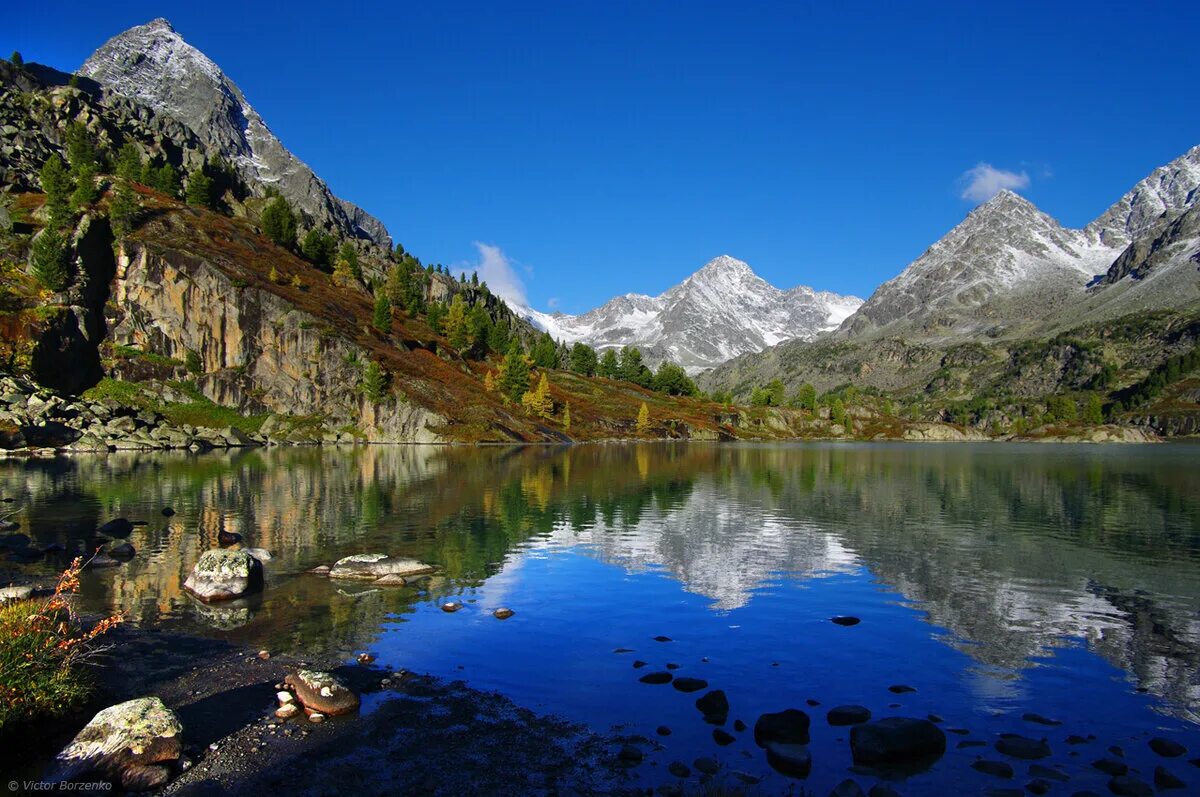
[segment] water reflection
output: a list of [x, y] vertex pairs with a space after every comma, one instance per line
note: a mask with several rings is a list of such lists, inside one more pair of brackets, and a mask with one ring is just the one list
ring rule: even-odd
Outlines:
[[[277, 648], [353, 652], [372, 642], [388, 622], [445, 596], [463, 594], [530, 557], [569, 550], [633, 573], [662, 572], [730, 616], [753, 610], [756, 594], [800, 584], [816, 590], [829, 575], [867, 574], [890, 592], [879, 601], [901, 601], [925, 613], [939, 639], [974, 659], [990, 690], [1076, 639], [1120, 669], [1138, 686], [1166, 699], [1176, 712], [1195, 717], [1200, 696], [1200, 473], [1195, 447], [1117, 448], [865, 445], [678, 445], [499, 448], [383, 447], [260, 450], [199, 456], [136, 453], [0, 464], [0, 494], [18, 498], [19, 519], [39, 545], [87, 546], [97, 525], [117, 515], [149, 521], [129, 538], [139, 551], [133, 562], [94, 574], [84, 586], [91, 607], [121, 607], [139, 624], [178, 623]], [[272, 552], [265, 595], [251, 603], [215, 609], [196, 605], [182, 593], [181, 583], [200, 553], [214, 545], [223, 530]], [[439, 576], [411, 588], [378, 590], [303, 575], [308, 567], [368, 549], [415, 557], [438, 565]], [[622, 595], [591, 596], [619, 614]], [[50, 562], [23, 569], [50, 573]]]

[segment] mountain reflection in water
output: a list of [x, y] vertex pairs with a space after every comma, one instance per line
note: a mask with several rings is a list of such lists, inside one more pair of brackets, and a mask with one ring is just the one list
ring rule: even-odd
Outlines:
[[[878, 605], [903, 605], [941, 643], [968, 656], [982, 691], [1004, 690], [1056, 650], [1079, 644], [1121, 670], [1132, 685], [1162, 699], [1160, 710], [1196, 723], [1200, 710], [1200, 451], [1191, 446], [1101, 447], [982, 445], [645, 445], [505, 448], [389, 447], [271, 449], [196, 456], [161, 453], [0, 462], [0, 494], [17, 498], [18, 520], [38, 545], [86, 546], [96, 526], [117, 515], [149, 521], [129, 538], [139, 552], [131, 563], [91, 574], [83, 585], [87, 608], [122, 608], [136, 623], [171, 625], [276, 649], [354, 653], [451, 594], [469, 598], [490, 584], [518, 609], [536, 584], [517, 578], [528, 563], [566, 555], [598, 561], [620, 578], [667, 577], [734, 625], [772, 596], [815, 590], [839, 578], [867, 578], [879, 586]], [[232, 607], [200, 607], [180, 587], [191, 567], [222, 531], [241, 534], [246, 544], [271, 550], [267, 587], [260, 599]], [[438, 566], [437, 576], [413, 587], [383, 591], [316, 578], [302, 571], [349, 554], [375, 550], [422, 559]], [[645, 610], [616, 588], [585, 596], [590, 606], [614, 617]], [[49, 575], [54, 561], [23, 568]]]

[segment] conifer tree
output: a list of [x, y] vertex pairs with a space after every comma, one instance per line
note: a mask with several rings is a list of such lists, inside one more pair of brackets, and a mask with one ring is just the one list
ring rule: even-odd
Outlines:
[[84, 125], [76, 120], [68, 124], [65, 133], [65, 143], [68, 163], [72, 171], [77, 175], [80, 169], [91, 167], [93, 175], [98, 171], [97, 154], [89, 133]]
[[69, 279], [69, 267], [67, 243], [63, 235], [57, 229], [47, 228], [34, 238], [31, 255], [31, 273], [47, 289], [57, 292], [66, 289]]
[[597, 369], [597, 374], [602, 377], [613, 379], [619, 378], [619, 366], [616, 354], [612, 348], [606, 350], [600, 359]]
[[213, 181], [205, 172], [203, 166], [195, 169], [189, 174], [185, 198], [187, 204], [212, 209], [214, 205], [213, 188]]
[[152, 187], [171, 198], [178, 198], [180, 191], [180, 178], [177, 170], [169, 163], [165, 163], [154, 171], [153, 178]]
[[485, 375], [484, 382], [485, 391], [490, 393], [494, 391], [495, 387], [495, 381], [492, 370], [488, 370]]
[[636, 430], [639, 435], [645, 435], [649, 430], [649, 409], [643, 400], [639, 409], [636, 424]]
[[587, 376], [593, 376], [598, 366], [597, 354], [593, 348], [582, 342], [577, 342], [571, 347], [569, 358], [571, 371]]
[[140, 203], [136, 194], [129, 184], [128, 180], [119, 178], [111, 200], [108, 207], [108, 214], [113, 233], [117, 238], [121, 238], [130, 233], [136, 225], [140, 212]]
[[535, 365], [542, 368], [559, 368], [558, 348], [552, 337], [547, 332], [543, 332], [538, 338], [531, 352]]
[[563, 420], [563, 425], [564, 431], [569, 432], [571, 425], [571, 416], [570, 403], [567, 402], [564, 409]]
[[70, 205], [73, 210], [78, 211], [85, 209], [99, 198], [99, 193], [96, 183], [97, 170], [95, 164], [84, 161], [78, 168], [73, 169], [75, 181], [75, 188], [71, 196]]
[[358, 253], [354, 246], [349, 241], [345, 241], [342, 245], [338, 254], [338, 266], [343, 268], [357, 281], [361, 281], [362, 277], [362, 272], [358, 257]]
[[461, 293], [454, 296], [450, 304], [444, 324], [446, 334], [451, 346], [456, 350], [461, 351], [466, 345], [468, 340], [467, 309]]
[[18, 51], [14, 50], [10, 57], [10, 62], [15, 66], [19, 67], [23, 67], [24, 63], [22, 54]]
[[288, 248], [294, 247], [296, 239], [296, 219], [294, 213], [285, 199], [281, 196], [275, 196], [267, 205], [262, 214], [261, 221], [263, 231], [275, 244]]
[[1089, 396], [1087, 405], [1085, 411], [1085, 420], [1088, 424], [1095, 425], [1100, 425], [1104, 422], [1102, 400], [1098, 394], [1092, 392]]
[[387, 384], [387, 375], [377, 362], [373, 361], [365, 368], [361, 388], [363, 393], [373, 404], [379, 404], [384, 397]]
[[62, 159], [56, 154], [52, 154], [42, 167], [40, 173], [41, 186], [46, 195], [46, 204], [52, 226], [59, 228], [66, 227], [71, 221], [70, 198], [74, 188], [74, 183]]
[[118, 177], [130, 181], [140, 181], [142, 176], [143, 160], [139, 150], [132, 141], [127, 141], [117, 153], [115, 170]]
[[385, 335], [390, 334], [392, 327], [391, 305], [385, 292], [381, 290], [376, 296], [374, 305], [373, 322], [374, 327], [380, 332]]
[[499, 387], [502, 393], [514, 401], [518, 401], [529, 386], [529, 366], [517, 340], [513, 340], [502, 363]]
[[318, 228], [311, 228], [305, 235], [300, 245], [301, 254], [318, 268], [328, 271], [332, 267], [336, 242], [332, 235]]
[[807, 410], [811, 412], [815, 412], [816, 408], [817, 393], [815, 387], [809, 383], [805, 383], [799, 388], [796, 399], [796, 403], [799, 408]]
[[553, 414], [553, 401], [550, 395], [548, 378], [545, 372], [543, 372], [538, 383], [535, 393], [535, 404], [534, 408], [538, 415], [547, 419]]

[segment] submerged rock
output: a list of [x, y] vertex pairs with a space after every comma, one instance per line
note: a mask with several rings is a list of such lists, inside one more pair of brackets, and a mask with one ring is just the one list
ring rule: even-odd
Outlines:
[[812, 761], [811, 753], [807, 745], [772, 742], [766, 745], [765, 749], [768, 764], [776, 771], [789, 777], [798, 778], [806, 778], [811, 771]]
[[1049, 718], [1037, 713], [1032, 712], [1028, 712], [1022, 715], [1022, 719], [1028, 722], [1050, 726], [1058, 726], [1063, 725], [1061, 721]]
[[124, 783], [128, 772], [132, 782], [138, 782], [149, 774], [139, 768], [178, 760], [182, 750], [181, 736], [183, 728], [176, 716], [158, 697], [144, 697], [111, 706], [99, 712], [55, 758], [56, 779], [64, 780], [79, 778], [92, 773]]
[[708, 757], [702, 757], [694, 760], [693, 767], [698, 771], [707, 775], [714, 775], [719, 772], [720, 766], [716, 760]]
[[669, 672], [663, 671], [657, 671], [648, 673], [640, 677], [639, 682], [648, 684], [659, 685], [670, 683], [673, 679], [673, 677]]
[[97, 530], [98, 534], [111, 537], [122, 538], [128, 537], [132, 532], [134, 527], [132, 522], [125, 518], [121, 517], [112, 520], [100, 526]]
[[721, 725], [726, 721], [729, 711], [729, 702], [723, 690], [717, 689], [707, 693], [696, 700], [695, 704], [704, 716], [705, 721], [714, 724]]
[[1136, 777], [1125, 775], [1111, 777], [1108, 783], [1109, 790], [1120, 797], [1153, 797], [1154, 789]]
[[719, 728], [715, 728], [712, 732], [713, 739], [719, 746], [726, 746], [736, 741], [736, 738], [727, 732]]
[[1002, 734], [1000, 738], [995, 744], [995, 749], [1001, 753], [1018, 759], [1033, 760], [1048, 757], [1051, 753], [1051, 749], [1045, 740], [1034, 739], [1016, 734]]
[[934, 724], [925, 719], [898, 717], [889, 717], [883, 719], [854, 726], [851, 732], [850, 743], [854, 762], [868, 765], [879, 764], [916, 762], [923, 759], [940, 757], [946, 750], [946, 735]]
[[1154, 785], [1159, 791], [1175, 789], [1182, 789], [1187, 787], [1187, 783], [1175, 775], [1163, 766], [1159, 765], [1155, 768], [1154, 775]]
[[831, 618], [831, 622], [838, 625], [847, 627], [856, 625], [861, 622], [860, 618], [853, 616], [835, 616]]
[[327, 672], [301, 669], [285, 678], [285, 684], [292, 687], [300, 703], [309, 711], [332, 716], [349, 713], [356, 710], [360, 704], [359, 696], [333, 674]]
[[185, 589], [204, 602], [233, 599], [261, 588], [263, 580], [262, 564], [244, 551], [212, 549], [202, 554], [184, 584]]
[[1096, 760], [1092, 764], [1093, 767], [1111, 776], [1119, 776], [1127, 774], [1129, 767], [1124, 761], [1111, 757]]
[[830, 793], [829, 797], [866, 797], [865, 793], [855, 780], [847, 779], [839, 783]]
[[806, 713], [798, 709], [787, 709], [781, 712], [767, 713], [760, 716], [754, 725], [754, 736], [756, 744], [762, 748], [771, 743], [807, 745], [809, 741], [810, 718]]
[[870, 710], [863, 706], [857, 705], [842, 705], [830, 709], [827, 713], [827, 721], [832, 726], [844, 726], [853, 725], [869, 721], [872, 716]]
[[686, 693], [698, 691], [708, 687], [708, 682], [702, 679], [689, 677], [679, 677], [674, 680], [673, 685], [676, 690]]
[[337, 561], [328, 573], [332, 578], [373, 580], [389, 575], [408, 577], [435, 572], [433, 567], [417, 560], [391, 557], [380, 553], [369, 553], [349, 556]]
[[691, 770], [687, 765], [680, 761], [672, 761], [668, 766], [668, 770], [673, 777], [682, 778], [688, 778], [691, 774]]
[[1012, 778], [1014, 774], [1013, 767], [1006, 762], [982, 759], [978, 759], [970, 765], [972, 768], [984, 774], [990, 775], [1003, 778]]
[[1182, 756], [1187, 752], [1187, 748], [1181, 744], [1172, 740], [1161, 737], [1154, 737], [1149, 742], [1149, 746], [1153, 752], [1163, 757], [1173, 758]]

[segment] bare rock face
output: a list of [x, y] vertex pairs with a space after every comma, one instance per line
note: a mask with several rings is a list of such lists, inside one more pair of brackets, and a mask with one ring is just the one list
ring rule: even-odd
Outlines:
[[285, 683], [294, 689], [301, 704], [309, 711], [331, 716], [353, 712], [360, 706], [359, 696], [335, 676], [328, 672], [307, 670], [299, 670], [285, 678]]
[[399, 577], [403, 578], [433, 573], [433, 567], [417, 560], [391, 557], [380, 553], [355, 554], [341, 559], [335, 563], [329, 574], [332, 578], [374, 580], [386, 577]]
[[113, 93], [129, 98], [161, 114], [166, 114], [188, 127], [210, 151], [221, 153], [250, 185], [277, 187], [290, 204], [319, 226], [330, 226], [347, 235], [391, 248], [391, 240], [382, 223], [351, 203], [335, 197], [326, 184], [279, 142], [239, 89], [212, 60], [185, 41], [165, 19], [158, 19], [130, 29], [104, 43], [81, 67], [78, 73], [97, 82]]
[[243, 550], [213, 549], [202, 554], [184, 584], [184, 588], [201, 600], [207, 602], [233, 599], [262, 588], [263, 572], [261, 563]]
[[181, 753], [182, 726], [174, 713], [157, 697], [144, 697], [112, 706], [100, 711], [56, 758], [56, 777], [63, 779], [75, 778], [94, 773], [124, 783], [129, 787], [161, 785], [170, 771], [163, 764], [176, 761]]

